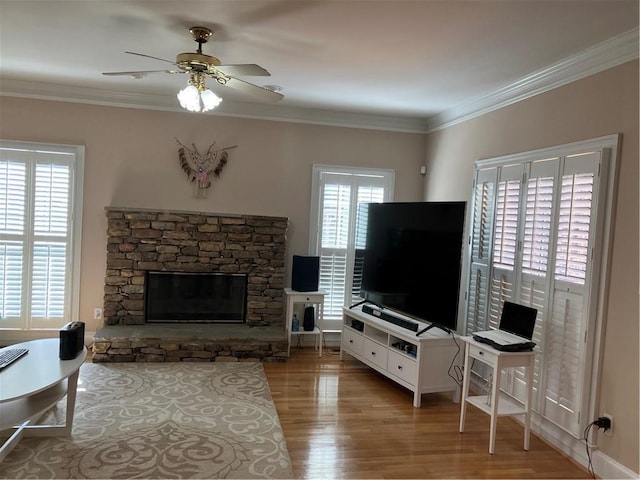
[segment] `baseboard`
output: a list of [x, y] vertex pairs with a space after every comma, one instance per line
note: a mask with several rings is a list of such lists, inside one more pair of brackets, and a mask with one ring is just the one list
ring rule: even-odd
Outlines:
[[592, 459], [593, 468], [599, 478], [606, 479], [635, 479], [640, 478], [640, 474], [629, 469], [600, 451], [598, 450], [593, 452]]
[[[1, 346], [7, 346], [28, 341], [49, 338], [59, 338], [59, 330], [2, 330], [1, 337]], [[90, 346], [93, 342], [93, 339], [95, 335], [95, 331], [85, 331], [84, 342], [86, 346]]]

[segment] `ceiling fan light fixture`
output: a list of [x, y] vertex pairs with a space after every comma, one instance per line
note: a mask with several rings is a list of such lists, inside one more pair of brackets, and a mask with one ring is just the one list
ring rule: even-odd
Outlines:
[[189, 85], [178, 92], [177, 97], [182, 108], [192, 112], [205, 112], [213, 109], [221, 103], [222, 99], [213, 92], [205, 87], [204, 78], [200, 76], [194, 75], [189, 81]]
[[177, 97], [182, 108], [191, 111], [195, 112], [200, 111], [199, 100], [199, 93], [196, 87], [192, 85], [190, 85], [178, 92]]
[[222, 99], [215, 94], [215, 93], [208, 89], [207, 89], [200, 93], [200, 99], [202, 103], [203, 109], [202, 111], [207, 111], [212, 109], [216, 107], [221, 103]]

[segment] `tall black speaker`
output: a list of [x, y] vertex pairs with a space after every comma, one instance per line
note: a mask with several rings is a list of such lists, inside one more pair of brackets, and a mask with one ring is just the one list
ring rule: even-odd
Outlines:
[[292, 290], [301, 292], [318, 291], [319, 285], [319, 273], [320, 257], [316, 256], [309, 256], [293, 255], [292, 274]]

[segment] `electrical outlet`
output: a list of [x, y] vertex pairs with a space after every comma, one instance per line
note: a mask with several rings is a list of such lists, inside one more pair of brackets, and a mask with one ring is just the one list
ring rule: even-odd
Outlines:
[[604, 431], [604, 435], [609, 436], [613, 435], [612, 434], [613, 428], [613, 418], [610, 414], [604, 413], [602, 416], [609, 419], [610, 423], [610, 428]]
[[97, 320], [102, 320], [103, 316], [103, 310], [101, 307], [98, 307], [94, 308], [94, 319]]

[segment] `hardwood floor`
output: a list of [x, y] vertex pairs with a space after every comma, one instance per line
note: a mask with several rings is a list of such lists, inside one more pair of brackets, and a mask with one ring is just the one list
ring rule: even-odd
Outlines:
[[591, 478], [587, 471], [533, 434], [529, 452], [523, 451], [523, 427], [510, 418], [499, 418], [495, 454], [488, 454], [489, 417], [472, 407], [468, 408], [464, 433], [458, 433], [460, 404], [453, 404], [451, 394], [428, 394], [423, 396], [421, 409], [413, 408], [412, 393], [350, 357], [340, 361], [337, 349], [328, 349], [320, 359], [312, 348], [293, 348], [287, 363], [265, 363], [264, 367], [286, 439], [295, 477], [299, 479], [398, 478]]

